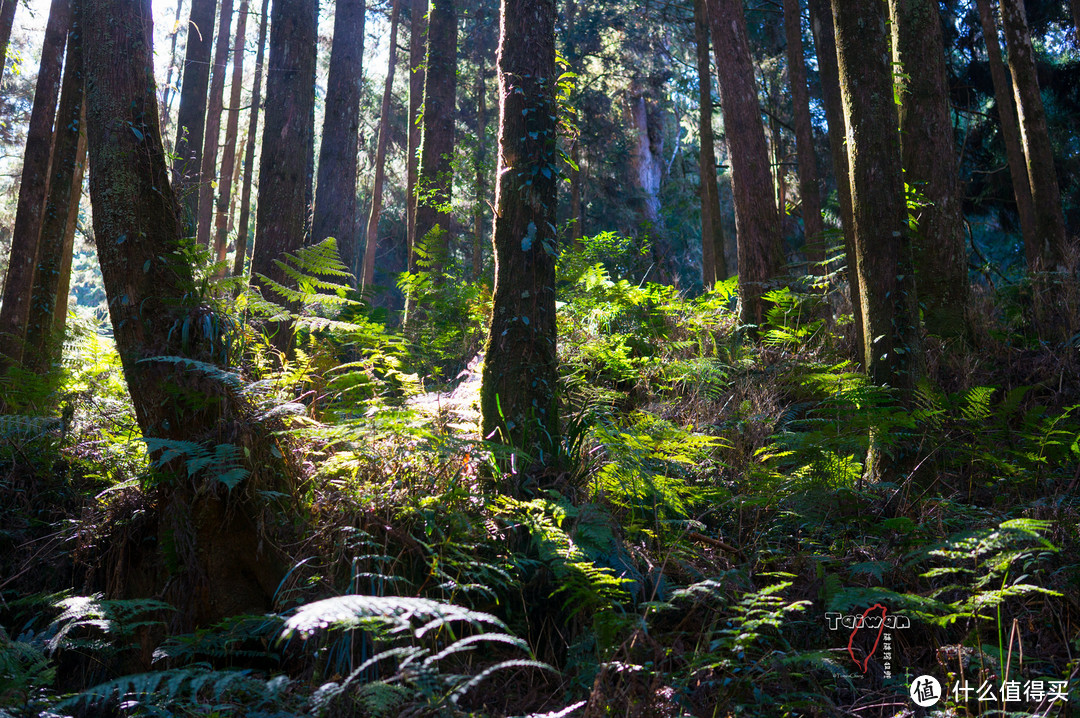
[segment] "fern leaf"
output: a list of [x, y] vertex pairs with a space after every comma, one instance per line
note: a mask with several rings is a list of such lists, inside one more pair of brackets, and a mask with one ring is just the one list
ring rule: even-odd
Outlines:
[[451, 695], [451, 700], [455, 703], [463, 696], [495, 672], [513, 668], [534, 668], [558, 672], [548, 664], [536, 660], [520, 659], [514, 659], [501, 662], [487, 668], [483, 671], [455, 688]]
[[502, 643], [514, 646], [528, 652], [528, 645], [521, 639], [508, 634], [496, 633], [483, 633], [463, 638], [454, 642], [438, 653], [425, 659], [424, 664], [433, 664], [446, 657], [455, 653], [472, 650], [476, 644], [484, 642]]
[[[412, 597], [346, 595], [318, 601], [303, 606], [288, 620], [282, 633], [283, 638], [289, 638], [297, 634], [307, 637], [322, 629], [331, 628], [356, 628], [369, 621], [384, 625], [394, 632], [413, 630], [417, 637], [421, 637], [428, 631], [453, 622], [464, 622], [474, 626], [491, 625], [508, 631], [504, 623], [492, 615], [444, 602]], [[418, 628], [413, 628], [414, 619], [426, 622]]]

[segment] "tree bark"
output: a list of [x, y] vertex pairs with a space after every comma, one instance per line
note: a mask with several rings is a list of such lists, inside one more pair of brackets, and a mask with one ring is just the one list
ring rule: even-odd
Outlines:
[[82, 137], [85, 133], [82, 126], [84, 91], [82, 39], [82, 29], [73, 16], [67, 43], [66, 59], [58, 108], [51, 164], [48, 199], [43, 216], [27, 331], [23, 366], [39, 374], [48, 370], [58, 358], [59, 341], [54, 332], [54, 319], [64, 257], [70, 204], [78, 205], [81, 189], [82, 174], [78, 155]]
[[217, 163], [223, 105], [225, 81], [227, 70], [230, 45], [232, 38], [231, 27], [233, 0], [222, 0], [207, 109], [204, 143], [201, 164], [196, 235], [198, 244], [208, 248], [212, 227], [214, 208], [214, 193], [213, 180], [218, 178]]
[[4, 67], [6, 64], [6, 52], [10, 39], [15, 12], [18, 4], [18, 0], [2, 0], [2, 5], [0, 5], [0, 81], [2, 83]]
[[[500, 116], [494, 245], [496, 271], [492, 321], [486, 346], [481, 391], [482, 436], [508, 445], [522, 452], [528, 461], [548, 467], [556, 460], [559, 443], [557, 388], [556, 322], [555, 294], [557, 143], [555, 119], [555, 0], [502, 0], [498, 65]], [[510, 465], [510, 471], [530, 468], [524, 461]]]
[[1070, 0], [1070, 7], [1073, 23], [1075, 42], [1076, 47], [1080, 49], [1080, 0]]
[[94, 40], [85, 46], [91, 196], [95, 237], [117, 346], [139, 423], [145, 435], [179, 438], [186, 432], [182, 403], [167, 399], [160, 364], [141, 359], [181, 352], [172, 323], [181, 322], [189, 309], [172, 300], [187, 295], [194, 282], [190, 266], [179, 253], [182, 231], [176, 202], [170, 184], [158, 127], [157, 105], [153, 94], [152, 23], [149, 0], [76, 0], [83, 3], [85, 35]]
[[642, 196], [643, 202], [642, 218], [650, 233], [658, 230], [660, 222], [660, 207], [659, 192], [663, 169], [663, 135], [650, 119], [649, 104], [644, 92], [640, 88], [630, 96], [629, 114], [635, 139], [635, 150], [631, 158], [632, 168], [632, 179]]
[[1012, 87], [1003, 61], [998, 36], [998, 30], [990, 0], [976, 0], [995, 94], [995, 105], [1000, 123], [1002, 140], [1005, 147], [1028, 267], [1038, 266], [1040, 249], [1036, 226], [1026, 159], [1020, 138], [1020, 133]]
[[725, 280], [728, 274], [724, 252], [724, 237], [718, 186], [712, 121], [713, 117], [709, 31], [704, 0], [694, 0], [694, 13], [699, 101], [699, 126], [700, 146], [699, 159], [702, 253], [702, 279], [705, 289], [711, 289], [717, 280]]
[[1035, 233], [1037, 238], [1036, 261], [1028, 266], [1030, 271], [1061, 271], [1065, 269], [1066, 240], [1060, 193], [1054, 163], [1054, 159], [1036, 72], [1035, 59], [1022, 0], [1001, 0], [1002, 21], [1008, 52], [1008, 63], [1012, 76], [1021, 139], [1025, 154], [1035, 220]]
[[[240, 194], [236, 189], [241, 184], [243, 165], [243, 161], [236, 161], [236, 157], [234, 156], [233, 174], [231, 178], [231, 194], [226, 222], [226, 235], [234, 231], [236, 226], [236, 217], [239, 206], [239, 198]], [[239, 146], [246, 146], [246, 135], [237, 140]]]
[[261, 102], [261, 90], [269, 11], [269, 0], [263, 0], [251, 103], [244, 160], [243, 181], [237, 229], [236, 249], [234, 259], [233, 276], [243, 276], [249, 228], [250, 206], [255, 147], [257, 137], [258, 119]]
[[173, 76], [176, 69], [176, 49], [180, 27], [180, 18], [185, 0], [178, 0], [175, 12], [175, 24], [173, 32], [170, 34], [171, 44], [166, 80], [163, 91], [160, 112], [163, 138], [167, 137], [173, 96], [175, 95], [173, 84]]
[[325, 114], [319, 158], [317, 188], [312, 227], [312, 239], [317, 242], [329, 237], [336, 237], [340, 258], [354, 277], [360, 274], [358, 263], [357, 157], [359, 136], [359, 112], [366, 6], [364, 0], [338, 0], [335, 14], [334, 35], [327, 85]]
[[407, 157], [407, 266], [412, 271], [415, 267], [412, 261], [412, 255], [416, 237], [416, 192], [419, 169], [419, 156], [422, 131], [419, 125], [420, 114], [423, 106], [423, 95], [426, 72], [425, 50], [426, 46], [428, 0], [412, 0], [410, 7], [410, 44], [409, 63], [410, 67]]
[[[272, 5], [270, 44], [267, 76], [265, 121], [262, 146], [267, 149], [261, 153], [259, 192], [256, 223], [256, 240], [252, 257], [252, 277], [262, 275], [287, 287], [294, 284], [275, 262], [286, 252], [292, 252], [305, 245], [310, 177], [309, 173], [314, 131], [313, 116], [316, 57], [316, 0], [295, 0], [291, 3], [277, 2]], [[256, 278], [266, 297], [271, 298], [270, 285]], [[289, 343], [285, 332], [278, 334], [279, 349]]]
[[473, 226], [472, 279], [478, 282], [482, 274], [483, 260], [484, 208], [488, 200], [487, 192], [485, 155], [487, 123], [487, 113], [485, 71], [483, 57], [478, 54], [475, 86], [477, 121], [477, 143], [473, 159], [475, 175], [475, 193], [473, 212]]
[[846, 268], [855, 334], [855, 345], [860, 356], [864, 345], [863, 332], [862, 305], [859, 288], [858, 257], [854, 243], [854, 222], [847, 152], [845, 145], [845, 125], [840, 83], [833, 18], [829, 0], [809, 0], [809, 8], [821, 83], [822, 98], [827, 121], [830, 152], [837, 189], [841, 229], [846, 259]]
[[[571, 226], [570, 236], [575, 248], [579, 247], [584, 237], [584, 208], [582, 194], [582, 188], [584, 177], [581, 167], [583, 161], [580, 128], [576, 128], [576, 136], [572, 138], [570, 152], [572, 165], [568, 169], [570, 185], [570, 206], [569, 210]], [[566, 55], [571, 72], [580, 72], [581, 56], [576, 43], [576, 21], [579, 10], [576, 0], [566, 0], [565, 13], [565, 28]], [[575, 116], [575, 120], [581, 119]]]
[[742, 4], [736, 0], [707, 0], [721, 100], [730, 156], [737, 236], [739, 281], [742, 302], [741, 315], [743, 323], [760, 325], [764, 318], [764, 306], [761, 297], [770, 281], [778, 274], [782, 259], [779, 216], [775, 205], [769, 155], [765, 140]]
[[893, 97], [893, 82], [883, 8], [876, 0], [832, 0], [853, 202], [855, 251], [857, 255], [863, 323], [863, 363], [874, 384], [910, 389], [914, 382], [914, 364], [918, 347], [918, 313], [911, 267], [911, 252], [901, 160], [897, 110]]
[[5, 359], [17, 364], [22, 360], [44, 209], [48, 193], [53, 126], [60, 84], [61, 66], [70, 25], [70, 0], [52, 0], [44, 38], [33, 105], [27, 131], [22, 172], [13, 230], [9, 264], [0, 307], [0, 374], [4, 367]]
[[[281, 488], [281, 483], [269, 481], [284, 463], [271, 457], [268, 441], [236, 395], [197, 372], [156, 358], [173, 354], [209, 363], [212, 346], [222, 338], [204, 334], [202, 327], [218, 324], [204, 321], [211, 310], [197, 304], [193, 271], [182, 250], [182, 228], [176, 201], [170, 185], [160, 133], [153, 70], [151, 5], [149, 0], [80, 0], [86, 36], [85, 61], [91, 192], [95, 236], [116, 344], [143, 436], [213, 446], [223, 441], [237, 441], [250, 449], [248, 485]], [[158, 552], [154, 582], [167, 586], [163, 596], [177, 605], [187, 624], [207, 625], [233, 613], [267, 611], [283, 570], [260, 539], [255, 505], [241, 491], [225, 496], [214, 477], [203, 472], [190, 477], [180, 461], [164, 466], [166, 474], [155, 488], [159, 547], [168, 539], [174, 555], [167, 563]], [[177, 395], [192, 399], [217, 389], [215, 402], [177, 401]]]
[[631, 157], [632, 181], [642, 202], [641, 223], [643, 234], [650, 242], [653, 265], [656, 271], [655, 278], [660, 283], [671, 283], [674, 274], [670, 265], [671, 258], [660, 214], [661, 205], [659, 195], [663, 171], [663, 134], [651, 102], [647, 99], [645, 90], [639, 87], [632, 90], [629, 102], [629, 114], [635, 145]]
[[236, 155], [243, 75], [247, 19], [249, 7], [249, 0], [241, 0], [233, 49], [233, 62], [231, 86], [224, 150], [219, 177], [217, 201], [215, 211], [214, 253], [215, 259], [223, 267], [226, 256], [230, 203], [233, 187], [236, 182], [233, 169], [240, 169], [236, 164]]
[[365, 250], [361, 283], [361, 287], [370, 287], [373, 281], [376, 255], [378, 246], [378, 229], [382, 208], [386, 156], [389, 140], [392, 90], [397, 58], [397, 35], [400, 7], [400, 0], [393, 0], [392, 6], [388, 64], [382, 101], [376, 153], [374, 181], [372, 192], [372, 204], [365, 234]]
[[[454, 133], [456, 110], [456, 76], [457, 18], [454, 0], [432, 0], [428, 18], [428, 33], [424, 90], [423, 125], [422, 143], [417, 184], [415, 241], [422, 241], [437, 226], [445, 233], [436, 245], [429, 245], [429, 250], [434, 252], [432, 269], [438, 277], [444, 265], [445, 254], [449, 249], [453, 173]], [[415, 245], [410, 257], [410, 271], [417, 271]]]
[[174, 145], [173, 179], [176, 193], [184, 210], [183, 217], [185, 236], [195, 237], [198, 214], [200, 172], [210, 71], [210, 64], [217, 0], [192, 0], [188, 24], [187, 42], [177, 122], [177, 138]]
[[86, 111], [84, 101], [80, 132], [77, 151], [75, 171], [72, 182], [73, 192], [68, 207], [68, 214], [64, 232], [64, 243], [60, 254], [61, 260], [53, 321], [53, 335], [63, 338], [66, 326], [75, 234], [77, 228], [85, 169], [88, 143], [85, 118]]
[[823, 225], [816, 153], [814, 147], [809, 107], [809, 98], [803, 52], [801, 14], [798, 0], [783, 0], [783, 10], [787, 49], [788, 71], [790, 85], [798, 162], [798, 172], [806, 257], [809, 264], [809, 273], [824, 273]]
[[961, 200], [949, 100], [949, 89], [944, 46], [937, 0], [890, 0], [890, 8], [894, 65], [902, 69], [903, 76], [896, 81], [901, 90], [900, 112], [901, 149], [906, 182], [923, 194], [926, 203], [915, 211], [917, 226], [913, 239], [915, 278], [926, 331], [939, 336], [964, 336], [966, 332], [966, 311], [968, 299], [967, 245], [963, 234]]
[[784, 224], [788, 217], [787, 210], [785, 172], [785, 157], [783, 137], [780, 131], [780, 126], [777, 120], [776, 103], [767, 86], [765, 90], [770, 105], [767, 109], [768, 123], [766, 127], [766, 135], [767, 145], [771, 154], [771, 165], [773, 169], [774, 202], [777, 209], [780, 226], [780, 235], [784, 236]]

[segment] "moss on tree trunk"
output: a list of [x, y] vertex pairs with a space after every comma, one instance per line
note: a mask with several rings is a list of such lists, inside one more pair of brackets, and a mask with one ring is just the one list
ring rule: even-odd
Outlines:
[[841, 96], [834, 24], [829, 0], [809, 0], [809, 8], [821, 83], [822, 98], [829, 130], [828, 136], [840, 211], [840, 226], [846, 258], [846, 269], [855, 330], [855, 345], [861, 362], [863, 342], [863, 323], [857, 264], [858, 257], [854, 243], [854, 221], [847, 154], [845, 145], [843, 105]]
[[893, 58], [902, 71], [897, 81], [901, 88], [900, 121], [902, 157], [906, 182], [923, 195], [926, 202], [914, 211], [917, 227], [912, 240], [916, 283], [927, 331], [940, 336], [964, 336], [966, 332], [966, 314], [968, 299], [968, 270], [954, 136], [949, 103], [949, 89], [940, 17], [936, 0], [890, 0]]
[[[437, 226], [445, 233], [449, 233], [451, 217], [450, 208], [453, 177], [454, 127], [456, 119], [457, 59], [457, 15], [454, 0], [432, 0], [428, 17], [426, 60], [424, 83], [422, 133], [417, 184], [415, 241], [423, 241], [430, 231]], [[436, 252], [431, 269], [437, 273], [443, 268], [441, 254], [448, 250], [448, 235], [444, 234], [437, 245], [428, 247]], [[417, 270], [415, 247], [409, 261], [411, 271]]]

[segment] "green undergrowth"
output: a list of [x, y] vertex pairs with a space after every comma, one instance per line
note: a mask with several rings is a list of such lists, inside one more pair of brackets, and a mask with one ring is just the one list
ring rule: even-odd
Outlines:
[[[227, 443], [170, 445], [139, 435], [111, 344], [85, 323], [74, 324], [59, 375], [27, 384], [0, 420], [3, 568], [0, 579], [0, 715], [398, 716], [531, 715], [894, 715], [915, 675], [929, 673], [945, 680], [1067, 680], [1077, 672], [1076, 595], [1080, 594], [1079, 396], [1061, 376], [1075, 369], [1075, 349], [990, 331], [1000, 317], [986, 316], [971, 345], [932, 345], [926, 376], [909, 400], [868, 384], [850, 357], [850, 326], [829, 316], [837, 288], [796, 283], [768, 294], [772, 308], [756, 342], [738, 325], [734, 279], [696, 298], [631, 278], [636, 249], [607, 234], [559, 260], [559, 342], [564, 443], [559, 465], [540, 484], [500, 474], [500, 449], [422, 396], [453, 378], [480, 346], [488, 289], [462, 282], [439, 285], [422, 269], [403, 283], [418, 298], [417, 324], [402, 332], [337, 283], [332, 245], [288, 259], [301, 289], [277, 292], [289, 311], [253, 293], [240, 296], [227, 365], [166, 359], [244, 397], [296, 455], [298, 527], [286, 550], [293, 564], [266, 614], [237, 616], [189, 634], [170, 630], [175, 606], [119, 594], [127, 543], [152, 511], [155, 464], [179, 465], [234, 492], [245, 491], [244, 447]], [[876, 606], [903, 618], [886, 659], [866, 638], [830, 625], [829, 616], [860, 615]], [[283, 357], [253, 327], [291, 314], [298, 320], [296, 351]], [[862, 476], [871, 434], [880, 449], [911, 468], [873, 484]], [[948, 698], [941, 715], [986, 714], [993, 706]], [[256, 498], [271, 507], [283, 497], [264, 490]], [[56, 560], [52, 573], [33, 570], [46, 556]], [[208, 288], [207, 307], [227, 311]], [[497, 490], [509, 484], [524, 487], [511, 497]], [[1026, 356], [1024, 373], [1006, 368]]]

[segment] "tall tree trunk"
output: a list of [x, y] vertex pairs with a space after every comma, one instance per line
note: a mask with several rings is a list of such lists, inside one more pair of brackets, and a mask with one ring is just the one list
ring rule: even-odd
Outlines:
[[359, 135], [359, 112], [366, 6], [364, 0], [338, 0], [335, 14], [334, 35], [327, 85], [325, 116], [319, 157], [317, 189], [312, 228], [312, 240], [320, 241], [328, 237], [335, 237], [342, 262], [356, 276], [360, 274], [358, 263], [357, 196], [357, 158]]
[[[279, 284], [292, 287], [294, 283], [276, 263], [285, 252], [292, 252], [305, 245], [310, 179], [310, 168], [314, 131], [313, 115], [316, 60], [316, 0], [295, 0], [291, 3], [277, 2], [272, 5], [270, 44], [267, 77], [265, 122], [261, 156], [255, 244], [252, 256], [252, 277], [262, 275]], [[292, 342], [287, 332], [280, 331], [276, 339], [277, 348], [285, 348]], [[270, 284], [257, 280], [267, 298], [272, 298]]]
[[[306, 240], [310, 241], [313, 220], [315, 199], [316, 161], [316, 152], [313, 129], [312, 140], [307, 148], [306, 199], [305, 230]], [[316, 67], [317, 69], [318, 46], [318, 30], [319, 4], [317, 0], [311, 8], [313, 15], [312, 22], [316, 30]], [[315, 103], [311, 103], [309, 113], [309, 125], [314, 129], [316, 123], [315, 108]], [[324, 104], [324, 116], [325, 114], [325, 102]], [[356, 221], [354, 217], [354, 226]]]
[[382, 210], [383, 192], [383, 184], [385, 180], [385, 165], [387, 149], [389, 141], [392, 89], [397, 59], [397, 35], [400, 7], [400, 0], [393, 0], [392, 6], [388, 64], [382, 101], [376, 153], [374, 181], [372, 192], [372, 204], [365, 234], [365, 250], [361, 283], [362, 287], [369, 287], [373, 283], [375, 262], [378, 244], [378, 228]]
[[486, 171], [485, 155], [487, 123], [487, 115], [485, 71], [483, 57], [478, 54], [475, 86], [477, 121], [477, 136], [478, 140], [473, 159], [475, 175], [475, 193], [473, 215], [472, 279], [478, 282], [482, 273], [483, 261], [484, 214], [484, 208], [487, 202]]
[[784, 223], [788, 216], [787, 214], [785, 172], [785, 158], [783, 138], [775, 109], [776, 103], [768, 87], [765, 87], [766, 94], [769, 98], [769, 106], [767, 114], [769, 118], [766, 134], [767, 145], [771, 154], [771, 165], [773, 169], [774, 200], [777, 208], [780, 225], [781, 236], [784, 236]]
[[[282, 488], [275, 473], [284, 463], [272, 458], [267, 438], [240, 399], [224, 386], [215, 401], [202, 404], [176, 400], [176, 396], [203, 396], [208, 388], [205, 375], [155, 357], [178, 355], [209, 363], [215, 337], [200, 334], [206, 310], [195, 302], [193, 270], [183, 257], [178, 206], [172, 193], [159, 128], [153, 74], [151, 5], [149, 0], [76, 0], [83, 4], [82, 20], [88, 39], [85, 50], [91, 195], [97, 248], [117, 347], [142, 435], [172, 441], [199, 442], [209, 450], [233, 434], [259, 460], [245, 460], [249, 485]], [[157, 482], [156, 498], [159, 546], [169, 539], [173, 557], [167, 562], [158, 554], [156, 581], [164, 585], [171, 564], [179, 564], [181, 573], [168, 581], [164, 596], [175, 603], [189, 623], [206, 625], [235, 613], [267, 610], [283, 571], [260, 538], [254, 503], [244, 497], [255, 493], [241, 490], [227, 496], [213, 476], [202, 472], [191, 477], [175, 460], [163, 470], [177, 473]], [[181, 339], [180, 325], [194, 327]]]
[[84, 92], [82, 37], [82, 29], [73, 17], [68, 37], [65, 66], [56, 120], [56, 125], [52, 155], [48, 199], [43, 216], [27, 331], [24, 365], [36, 373], [45, 373], [58, 357], [59, 342], [54, 334], [54, 314], [60, 283], [70, 203], [78, 204], [82, 188], [78, 154], [81, 142]]
[[419, 169], [419, 156], [422, 131], [419, 125], [420, 114], [423, 106], [423, 96], [426, 72], [425, 50], [426, 46], [428, 0], [411, 0], [410, 11], [410, 40], [409, 63], [410, 69], [407, 156], [407, 264], [410, 271], [415, 268], [411, 258], [416, 237], [416, 192]]
[[265, 49], [269, 14], [269, 0], [263, 0], [260, 18], [260, 26], [250, 111], [243, 168], [243, 180], [237, 229], [237, 235], [233, 271], [233, 276], [243, 276], [249, 229], [250, 206], [255, 147], [257, 138], [258, 119], [261, 102], [261, 91]]
[[1036, 251], [1037, 261], [1028, 268], [1033, 271], [1059, 271], [1064, 269], [1066, 246], [1065, 232], [1061, 200], [1044, 110], [1037, 77], [1035, 61], [1022, 0], [1001, 0], [1002, 21], [1008, 52], [1008, 65], [1011, 71], [1022, 143], [1025, 153], [1035, 219], [1035, 233], [1039, 243]]
[[663, 135], [650, 115], [649, 101], [641, 88], [630, 96], [630, 118], [635, 138], [635, 149], [631, 157], [632, 169], [632, 180], [641, 194], [643, 202], [642, 217], [650, 235], [659, 231], [660, 221], [660, 204], [659, 193], [663, 170]]
[[213, 182], [217, 177], [217, 163], [225, 82], [230, 44], [232, 38], [231, 27], [233, 0], [222, 0], [217, 38], [209, 93], [204, 142], [201, 164], [196, 237], [199, 245], [205, 247], [209, 245], [214, 208], [214, 193]]
[[218, 0], [192, 0], [188, 24], [184, 69], [180, 92], [180, 102], [177, 121], [177, 137], [174, 147], [175, 158], [172, 166], [175, 190], [183, 208], [183, 223], [185, 236], [195, 237], [198, 212], [201, 154], [203, 146], [214, 22]]
[[48, 193], [53, 125], [59, 91], [62, 60], [70, 26], [70, 0], [52, 0], [44, 37], [37, 81], [25, 145], [23, 167], [12, 237], [9, 265], [0, 308], [0, 373], [4, 367], [5, 357], [13, 363], [21, 362], [26, 332], [44, 208]]
[[769, 157], [761, 120], [754, 74], [742, 5], [738, 0], [707, 0], [721, 100], [730, 156], [737, 236], [739, 281], [742, 304], [741, 316], [744, 323], [760, 325], [764, 318], [763, 294], [769, 281], [778, 274], [782, 258], [779, 216], [775, 205]]
[[[580, 245], [584, 236], [584, 208], [582, 198], [582, 186], [584, 179], [584, 174], [581, 169], [582, 161], [582, 140], [579, 127], [577, 136], [572, 139], [570, 152], [572, 165], [569, 169], [570, 191], [570, 214], [571, 230], [570, 235], [575, 247]], [[578, 73], [581, 69], [581, 55], [578, 49], [576, 39], [576, 21], [579, 10], [577, 0], [567, 0], [565, 8], [565, 21], [566, 55], [570, 70]]]
[[149, 0], [75, 0], [82, 3], [85, 35], [94, 40], [85, 46], [85, 68], [88, 87], [87, 124], [89, 140], [90, 187], [95, 237], [115, 338], [139, 424], [146, 436], [181, 438], [189, 428], [182, 419], [186, 402], [171, 401], [166, 396], [161, 363], [142, 359], [181, 351], [172, 322], [183, 320], [188, 308], [172, 300], [186, 295], [193, 283], [192, 268], [179, 257], [181, 229], [158, 129], [157, 105], [153, 94], [152, 23]]
[[823, 226], [816, 153], [814, 147], [809, 108], [809, 100], [803, 51], [801, 13], [798, 0], [783, 0], [784, 21], [787, 47], [788, 70], [793, 110], [804, 235], [807, 260], [811, 263], [811, 273], [824, 273]]
[[699, 102], [699, 126], [700, 146], [699, 159], [702, 253], [702, 279], [705, 289], [711, 289], [717, 280], [727, 279], [728, 273], [724, 252], [724, 238], [718, 187], [712, 122], [713, 114], [709, 33], [705, 4], [705, 0], [694, 0], [694, 13]]
[[[457, 18], [454, 0], [431, 0], [428, 20], [426, 71], [424, 89], [423, 130], [417, 189], [415, 241], [422, 241], [436, 225], [445, 233], [451, 232], [451, 213], [449, 209], [452, 196], [454, 138], [454, 128], [456, 116], [457, 30]], [[438, 245], [429, 247], [435, 253], [433, 270], [437, 276], [441, 272], [445, 255], [450, 246], [448, 235], [444, 234]], [[416, 270], [415, 246], [409, 260], [411, 272]]]
[[637, 189], [642, 202], [641, 223], [644, 236], [650, 240], [653, 265], [656, 271], [655, 279], [661, 283], [670, 283], [674, 275], [670, 266], [671, 256], [660, 214], [660, 189], [663, 171], [663, 135], [658, 120], [644, 89], [639, 87], [631, 91], [629, 113], [635, 139], [635, 145], [631, 159], [632, 174], [631, 181]]
[[226, 254], [230, 200], [236, 180], [234, 169], [240, 169], [235, 161], [242, 90], [247, 18], [249, 7], [249, 0], [241, 0], [233, 50], [233, 64], [230, 97], [224, 149], [219, 177], [215, 221], [214, 257], [218, 263], [224, 263]]
[[177, 0], [174, 30], [170, 33], [171, 45], [166, 80], [163, 91], [160, 112], [163, 138], [167, 137], [173, 98], [175, 94], [173, 86], [173, 76], [176, 69], [176, 50], [179, 32], [181, 25], [180, 19], [183, 7], [184, 0]]
[[1070, 0], [1070, 8], [1073, 21], [1074, 36], [1076, 41], [1075, 43], [1076, 47], [1080, 48], [1080, 0]]
[[[554, 32], [556, 0], [502, 0], [498, 62], [500, 116], [494, 245], [496, 271], [492, 321], [486, 346], [481, 391], [482, 435], [521, 450], [530, 461], [549, 466], [556, 460], [559, 444], [557, 381], [555, 283], [557, 164], [554, 85], [556, 76]], [[517, 470], [530, 468], [522, 462]]]
[[939, 336], [963, 336], [967, 333], [965, 317], [968, 299], [967, 253], [962, 224], [963, 220], [949, 99], [949, 90], [944, 46], [937, 0], [890, 0], [892, 39], [894, 65], [902, 69], [900, 112], [901, 149], [906, 182], [924, 195], [926, 204], [916, 210], [917, 230], [913, 239], [915, 279], [926, 330]]
[[18, 4], [18, 0], [2, 0], [2, 5], [0, 5], [0, 81], [2, 83], [4, 67], [6, 63], [6, 52], [10, 39], [15, 12]]
[[[237, 161], [234, 156], [234, 161], [233, 174], [231, 180], [232, 191], [227, 215], [226, 234], [233, 232], [236, 226], [236, 217], [239, 204], [240, 192], [236, 191], [240, 184], [242, 177], [242, 172], [244, 165], [243, 161]], [[238, 146], [246, 146], [246, 136], [238, 138]]]
[[828, 136], [834, 175], [836, 179], [841, 229], [846, 259], [846, 274], [848, 281], [855, 333], [855, 345], [860, 356], [864, 345], [863, 334], [862, 303], [859, 289], [858, 258], [854, 242], [854, 220], [847, 152], [845, 145], [845, 127], [832, 11], [829, 0], [809, 0], [809, 8], [821, 83], [822, 97], [828, 128]]
[[976, 0], [994, 89], [995, 105], [1001, 126], [1001, 136], [1006, 152], [1028, 267], [1039, 266], [1040, 243], [1038, 239], [1026, 159], [1020, 138], [1020, 133], [1011, 83], [1006, 71], [1001, 52], [998, 36], [998, 30], [990, 0]]
[[75, 171], [72, 181], [72, 195], [68, 207], [68, 214], [64, 230], [64, 240], [60, 255], [60, 266], [53, 320], [53, 334], [57, 337], [63, 337], [66, 327], [75, 234], [77, 228], [84, 174], [86, 166], [87, 147], [88, 143], [85, 118], [86, 112], [84, 102], [80, 124], [81, 129], [78, 142]]
[[874, 384], [905, 388], [913, 386], [915, 357], [918, 350], [918, 312], [910, 258], [911, 251], [901, 161], [897, 109], [893, 99], [893, 84], [883, 6], [876, 0], [832, 0], [854, 212], [854, 240], [859, 276], [863, 323], [863, 363]]

